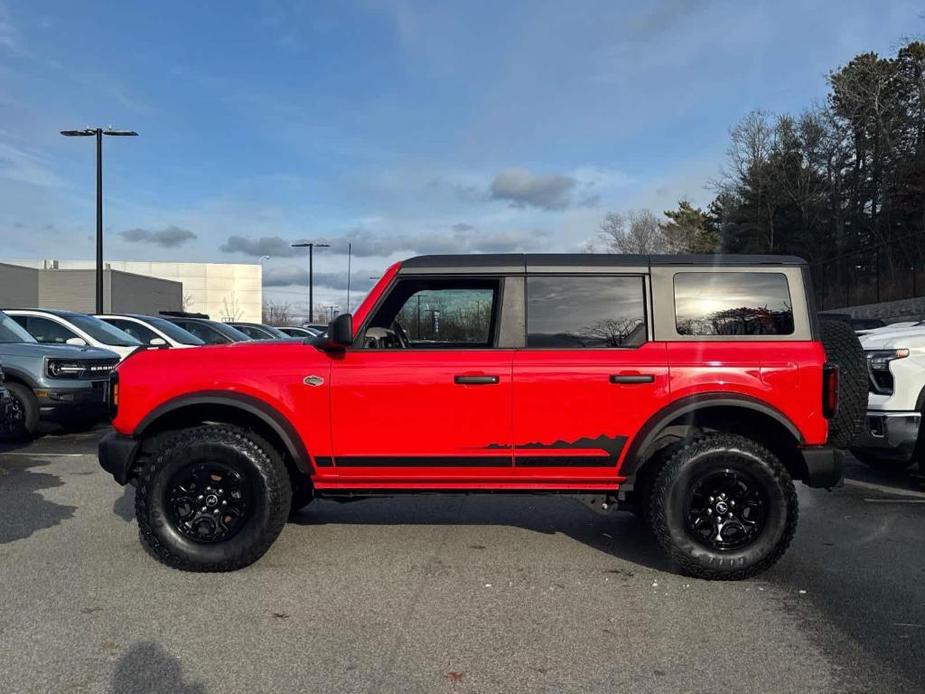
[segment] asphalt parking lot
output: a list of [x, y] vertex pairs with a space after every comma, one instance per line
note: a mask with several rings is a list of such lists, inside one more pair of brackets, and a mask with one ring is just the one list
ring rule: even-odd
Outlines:
[[801, 525], [788, 555], [759, 579], [736, 583], [710, 583], [682, 577], [663, 559], [642, 525], [627, 513], [600, 517], [568, 497], [492, 496], [403, 497], [350, 503], [316, 502], [292, 520], [270, 552], [256, 565], [232, 574], [186, 574], [167, 569], [148, 557], [137, 540], [132, 488], [120, 489], [96, 464], [96, 432], [50, 435], [25, 446], [0, 450], [0, 690], [12, 692], [375, 692], [922, 691], [925, 675], [925, 497], [903, 478], [883, 479], [852, 462], [847, 485], [833, 492], [801, 488]]

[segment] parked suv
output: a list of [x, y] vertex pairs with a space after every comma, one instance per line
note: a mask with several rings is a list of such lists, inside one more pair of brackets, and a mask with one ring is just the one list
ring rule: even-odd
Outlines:
[[10, 309], [5, 311], [40, 343], [47, 344], [82, 346], [90, 346], [116, 353], [123, 360], [142, 347], [142, 343], [127, 333], [93, 316], [71, 311], [52, 309]]
[[5, 437], [21, 438], [31, 436], [36, 432], [40, 419], [88, 422], [104, 418], [107, 412], [108, 389], [110, 372], [119, 361], [118, 355], [109, 351], [87, 347], [40, 344], [15, 321], [0, 311], [0, 359], [5, 377], [5, 384], [13, 399], [11, 418], [3, 433]]
[[883, 469], [902, 470], [919, 460], [925, 473], [925, 453], [920, 446], [922, 413], [925, 408], [925, 326], [914, 324], [908, 327], [894, 328], [890, 325], [860, 337], [866, 357], [869, 397], [865, 421], [860, 435], [852, 446], [852, 452], [866, 464]]
[[[712, 579], [739, 579], [764, 571], [782, 556], [794, 534], [798, 516], [794, 479], [816, 488], [840, 484], [842, 455], [828, 440], [837, 429], [838, 369], [827, 360], [804, 261], [786, 257], [577, 255], [420, 256], [391, 266], [354, 314], [339, 315], [315, 342], [247, 343], [172, 353], [145, 352], [124, 363], [115, 374], [115, 431], [100, 443], [100, 464], [121, 484], [136, 482], [136, 513], [142, 539], [162, 562], [180, 569], [206, 571], [234, 570], [258, 559], [276, 539], [290, 513], [317, 497], [344, 500], [403, 492], [491, 492], [574, 493], [598, 510], [626, 508], [645, 516], [662, 548], [689, 574]], [[856, 419], [863, 405], [856, 401], [840, 413]]]

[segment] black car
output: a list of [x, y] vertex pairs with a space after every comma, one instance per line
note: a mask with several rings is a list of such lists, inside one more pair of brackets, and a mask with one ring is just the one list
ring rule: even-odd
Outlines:
[[279, 329], [265, 324], [233, 321], [226, 322], [226, 324], [244, 333], [254, 340], [287, 340], [292, 339], [292, 336], [287, 334]]
[[177, 325], [201, 340], [207, 345], [226, 344], [236, 342], [249, 341], [253, 338], [228, 324], [211, 320], [206, 317], [196, 317], [170, 312], [161, 312], [161, 316], [172, 323]]

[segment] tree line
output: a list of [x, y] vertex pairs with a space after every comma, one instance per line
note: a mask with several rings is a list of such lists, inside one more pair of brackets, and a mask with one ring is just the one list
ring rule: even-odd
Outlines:
[[[610, 251], [626, 253], [697, 253], [724, 252], [798, 255], [813, 263], [885, 246], [889, 249], [877, 261], [886, 275], [905, 272], [925, 254], [925, 43], [913, 40], [899, 49], [894, 57], [882, 57], [872, 52], [860, 54], [827, 76], [828, 92], [824, 102], [796, 114], [771, 114], [762, 110], [753, 111], [731, 127], [725, 164], [718, 179], [708, 183], [715, 196], [704, 210], [684, 200], [660, 216], [648, 210], [608, 213], [601, 225], [602, 240]], [[839, 273], [851, 272], [848, 264]]]

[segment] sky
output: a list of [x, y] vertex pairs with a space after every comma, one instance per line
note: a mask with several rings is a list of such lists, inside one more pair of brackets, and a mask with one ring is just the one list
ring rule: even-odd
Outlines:
[[347, 243], [352, 244], [353, 306], [390, 262], [421, 253], [579, 251], [593, 241], [607, 211], [672, 208], [681, 197], [704, 206], [713, 196], [709, 185], [721, 172], [730, 126], [752, 109], [795, 113], [826, 98], [825, 75], [861, 51], [891, 54], [907, 38], [925, 33], [920, 1], [624, 2], [613, 0], [414, 2], [410, 0], [131, 2], [0, 0], [0, 261], [21, 258], [91, 259], [94, 253], [95, 191], [93, 140], [59, 136], [59, 130], [97, 126], [135, 129], [139, 138], [107, 138], [104, 143], [105, 230], [107, 259], [263, 263], [265, 297], [307, 313], [307, 259], [294, 240], [330, 243], [315, 252], [316, 305], [346, 305]]

